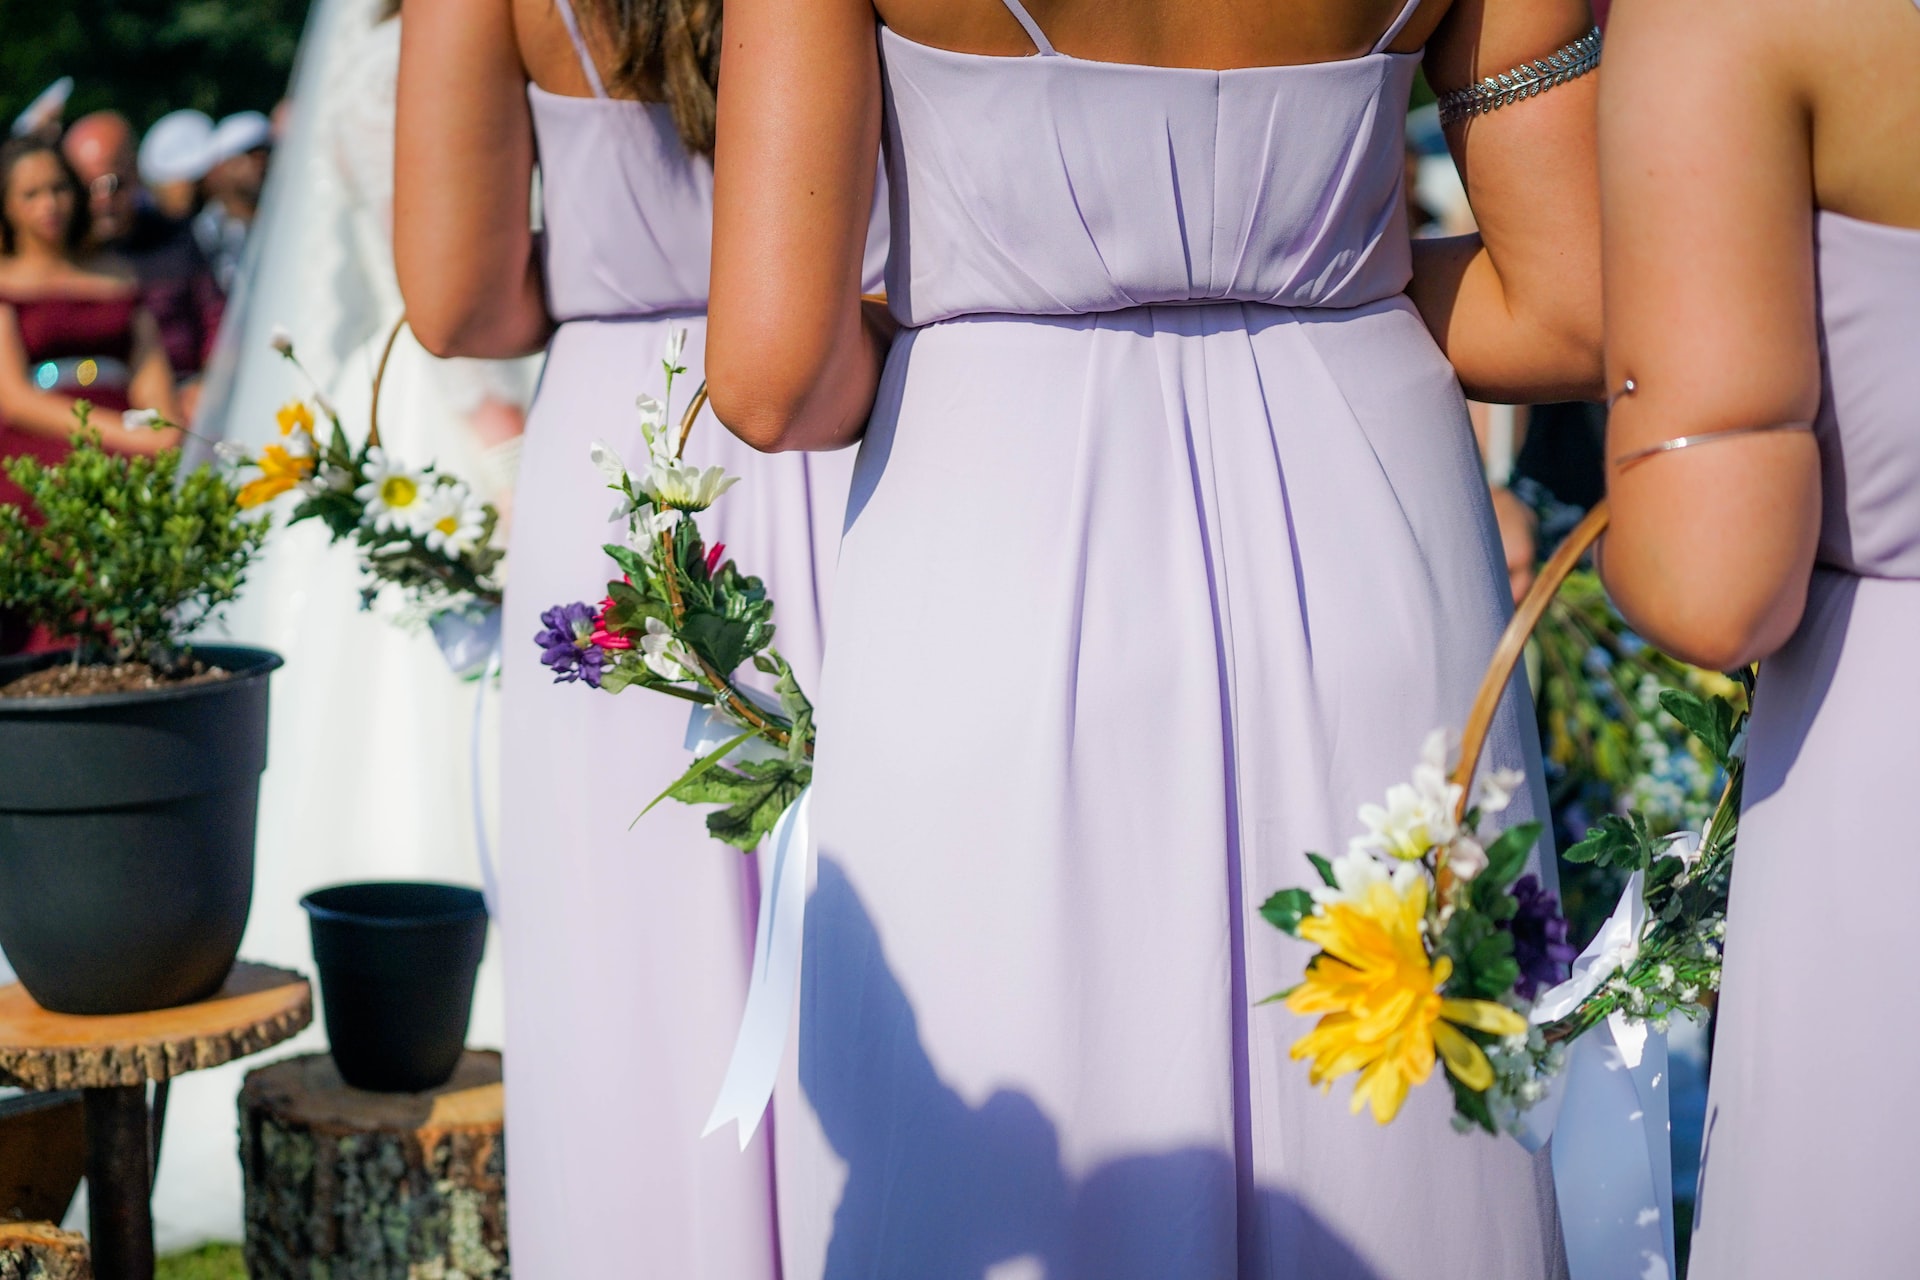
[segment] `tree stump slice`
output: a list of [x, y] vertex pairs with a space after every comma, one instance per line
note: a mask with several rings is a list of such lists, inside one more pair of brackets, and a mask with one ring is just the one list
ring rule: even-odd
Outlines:
[[312, 996], [308, 981], [296, 972], [240, 961], [215, 996], [195, 1004], [137, 1014], [80, 1016], [44, 1011], [18, 982], [0, 989], [0, 1081], [38, 1091], [138, 1085], [212, 1067], [267, 1049], [297, 1034], [312, 1021]]
[[498, 1052], [469, 1050], [446, 1086], [419, 1094], [374, 1094], [347, 1086], [328, 1054], [304, 1055], [251, 1071], [240, 1095], [241, 1157], [245, 1187], [245, 1251], [249, 1280], [509, 1280], [501, 1062]]
[[0, 1280], [93, 1280], [87, 1243], [81, 1234], [62, 1231], [46, 1222], [0, 1222]]

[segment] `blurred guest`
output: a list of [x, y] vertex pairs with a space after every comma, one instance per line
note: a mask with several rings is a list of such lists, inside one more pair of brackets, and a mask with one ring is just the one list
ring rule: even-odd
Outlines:
[[157, 321], [169, 364], [185, 384], [184, 408], [190, 414], [197, 399], [198, 377], [210, 354], [219, 328], [225, 298], [187, 223], [167, 217], [153, 202], [136, 169], [132, 130], [124, 117], [112, 112], [97, 112], [81, 118], [69, 129], [64, 142], [65, 154], [86, 189], [93, 247], [111, 252], [130, 263], [138, 279], [142, 305]]
[[210, 165], [200, 185], [205, 203], [192, 223], [195, 239], [211, 264], [221, 289], [230, 291], [239, 269], [249, 231], [256, 216], [264, 182], [272, 128], [265, 114], [248, 110], [223, 118], [210, 134], [207, 156]]
[[211, 148], [214, 125], [210, 117], [196, 110], [182, 109], [163, 115], [147, 132], [140, 144], [138, 155], [138, 173], [158, 210], [175, 221], [189, 220], [200, 208], [200, 182], [212, 164]]
[[[182, 415], [155, 319], [141, 306], [138, 279], [126, 263], [90, 249], [88, 208], [77, 177], [55, 144], [31, 135], [0, 144], [0, 460], [25, 454], [50, 463], [66, 455], [79, 401], [93, 405], [90, 421], [108, 450], [149, 454], [176, 442], [179, 433], [127, 426], [124, 414], [131, 408], [149, 409], [174, 422]], [[26, 495], [0, 472], [0, 502], [21, 506]], [[0, 639], [17, 646], [26, 639], [15, 620], [0, 619]]]

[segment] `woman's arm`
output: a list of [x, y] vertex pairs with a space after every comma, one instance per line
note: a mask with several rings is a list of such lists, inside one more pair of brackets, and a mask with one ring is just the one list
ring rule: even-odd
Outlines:
[[[0, 303], [0, 417], [13, 427], [33, 434], [65, 441], [79, 426], [74, 412], [81, 398], [40, 389], [27, 377], [28, 360], [14, 308]], [[152, 453], [179, 441], [177, 431], [128, 430], [123, 426], [120, 413], [95, 408], [89, 414], [89, 423], [99, 432], [104, 446], [121, 453]], [[163, 350], [159, 354], [160, 368], [168, 383], [160, 404], [150, 404], [138, 398], [142, 384], [140, 375], [158, 344], [157, 329], [145, 311], [136, 312], [134, 362], [135, 375], [134, 404], [158, 409], [170, 421], [178, 421]], [[154, 385], [150, 374], [145, 385], [150, 391]]]
[[[1414, 278], [1408, 290], [1470, 397], [1496, 403], [1529, 403], [1602, 397], [1599, 193], [1596, 154], [1596, 102], [1601, 70], [1544, 93], [1447, 128], [1447, 136], [1480, 229], [1477, 235], [1414, 242]], [[1427, 43], [1426, 75], [1443, 94], [1554, 53], [1592, 28], [1589, 0], [1456, 0]]]
[[[1611, 21], [1610, 73], [1601, 102], [1609, 381], [1616, 389], [1632, 378], [1637, 391], [1619, 400], [1609, 422], [1610, 459], [1680, 436], [1813, 419], [1821, 392], [1813, 252], [1810, 117], [1782, 56], [1793, 27], [1755, 18], [1744, 0], [1618, 0]], [[1792, 634], [1803, 608], [1821, 520], [1817, 445], [1806, 431], [1774, 431], [1654, 456], [1609, 476], [1613, 518], [1603, 562], [1607, 584], [1628, 619], [1655, 644], [1702, 666], [1727, 670], [1768, 655]]]
[[411, 327], [422, 346], [439, 356], [512, 357], [539, 351], [550, 331], [529, 213], [534, 142], [523, 71], [508, 0], [409, 0], [403, 21], [398, 96], [394, 211], [396, 264]]
[[[133, 328], [132, 374], [128, 399], [134, 407], [155, 411], [168, 422], [178, 424], [184, 422], [174, 377], [157, 322], [151, 313], [142, 308], [135, 313]], [[119, 439], [109, 440], [103, 424], [103, 442], [122, 453], [154, 454], [177, 445], [182, 435], [178, 429], [129, 431], [123, 427], [119, 429]]]
[[717, 417], [747, 443], [764, 450], [834, 448], [858, 438], [871, 406], [888, 339], [881, 325], [867, 319], [860, 302], [862, 262], [877, 166], [881, 113], [881, 88], [874, 13], [868, 0], [729, 0], [719, 93], [712, 283], [706, 355], [709, 390]]

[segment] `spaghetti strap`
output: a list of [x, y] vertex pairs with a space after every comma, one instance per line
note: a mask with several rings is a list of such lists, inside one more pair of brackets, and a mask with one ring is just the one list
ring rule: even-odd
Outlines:
[[595, 98], [605, 99], [609, 96], [599, 71], [585, 41], [570, 0], [554, 0], [556, 8], [575, 50], [587, 81]]
[[1420, 7], [1422, 0], [1408, 0], [1394, 21], [1373, 47], [1370, 53], [1376, 54], [1386, 51], [1388, 46], [1397, 38]]
[[1002, 0], [1004, 5], [1026, 31], [1041, 56], [1052, 56], [1057, 53], [1042, 30], [1025, 8], [1021, 0]]

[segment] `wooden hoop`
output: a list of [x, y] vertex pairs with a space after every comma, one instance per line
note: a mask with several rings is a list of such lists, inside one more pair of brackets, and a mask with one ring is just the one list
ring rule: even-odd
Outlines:
[[1581, 559], [1607, 528], [1609, 517], [1608, 503], [1603, 498], [1557, 548], [1520, 604], [1501, 637], [1463, 729], [1460, 760], [1451, 780], [1463, 789], [1455, 816], [1463, 820], [1471, 801], [1472, 783], [1496, 712], [1526, 643], [1555, 596]]
[[372, 382], [367, 443], [370, 448], [380, 445], [378, 419], [381, 391], [391, 357], [401, 333], [407, 326], [407, 314], [403, 311], [389, 333], [383, 347]]

